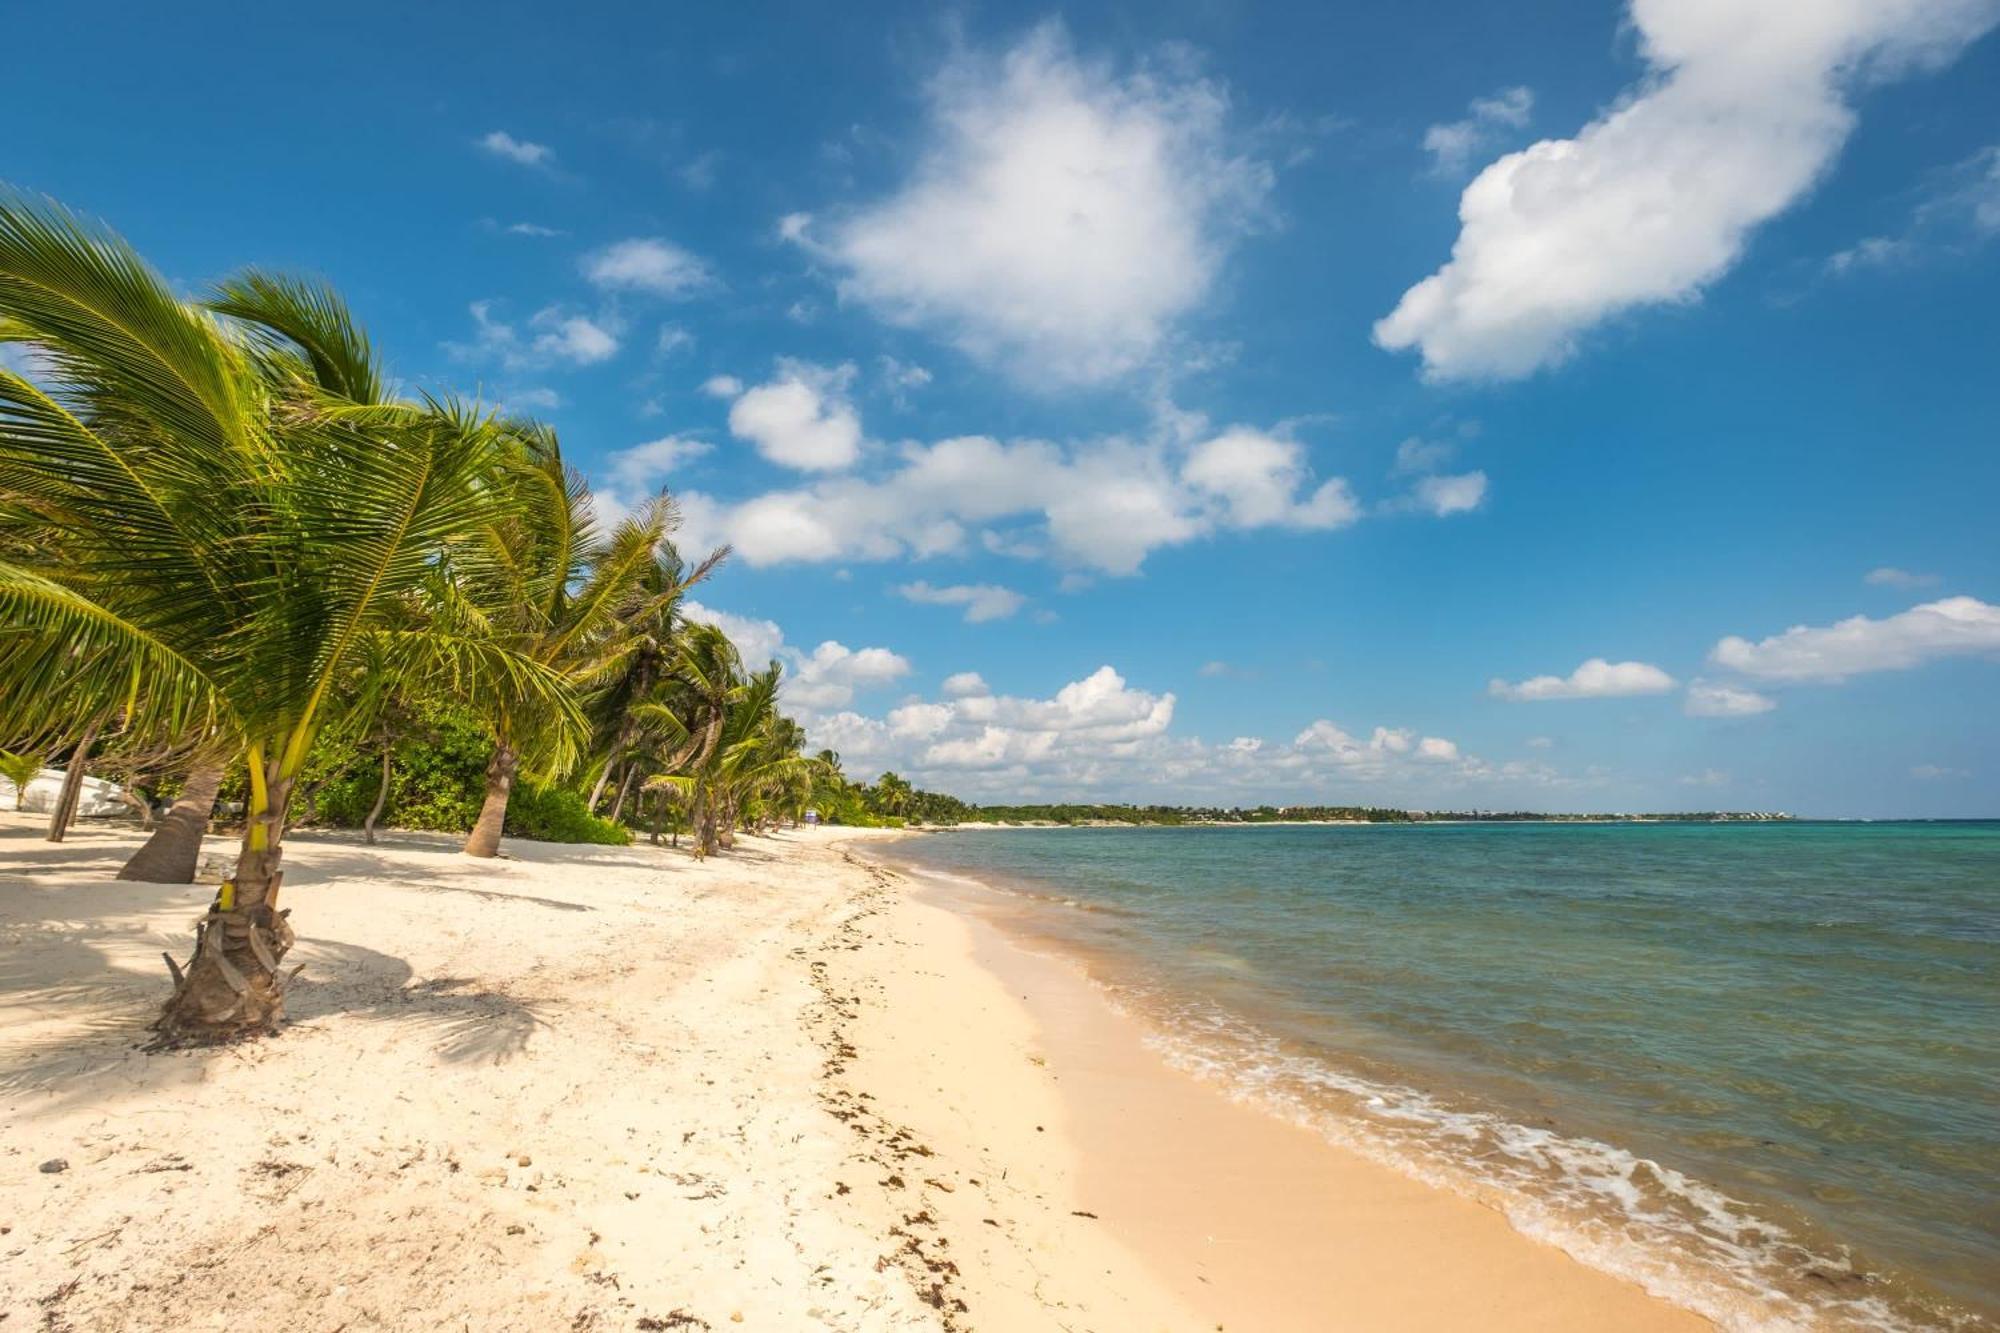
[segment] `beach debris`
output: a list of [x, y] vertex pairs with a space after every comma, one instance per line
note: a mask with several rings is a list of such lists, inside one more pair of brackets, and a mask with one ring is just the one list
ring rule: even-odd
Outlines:
[[52, 1158], [41, 1163], [38, 1168], [41, 1173], [48, 1174], [55, 1174], [64, 1172], [69, 1169], [69, 1164], [65, 1158]]
[[641, 1316], [636, 1322], [635, 1328], [653, 1333], [665, 1333], [670, 1330], [693, 1329], [708, 1330], [713, 1327], [709, 1322], [682, 1309], [677, 1308], [663, 1317]]
[[1072, 1216], [1094, 1220], [1098, 1220], [1098, 1215], [1093, 1212], [1082, 1210], [1072, 1210]]

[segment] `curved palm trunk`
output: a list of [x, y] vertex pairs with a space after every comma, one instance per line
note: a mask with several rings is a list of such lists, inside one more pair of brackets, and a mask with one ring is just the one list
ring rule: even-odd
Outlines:
[[365, 842], [371, 846], [376, 842], [375, 829], [385, 807], [390, 789], [392, 774], [392, 749], [385, 746], [381, 756], [382, 768], [377, 797], [364, 821]]
[[63, 781], [51, 814], [46, 840], [52, 842], [62, 842], [79, 806], [83, 781], [87, 775], [89, 756], [99, 729], [99, 721], [94, 720], [87, 728], [68, 760]]
[[505, 742], [498, 744], [486, 770], [486, 790], [481, 812], [462, 849], [465, 855], [488, 858], [497, 855], [501, 843], [507, 806], [518, 768], [519, 756]]
[[274, 1030], [282, 1018], [287, 977], [279, 972], [280, 963], [295, 941], [294, 933], [276, 903], [282, 883], [281, 844], [292, 779], [278, 779], [275, 760], [266, 770], [261, 755], [253, 750], [251, 806], [236, 870], [221, 886], [198, 930], [195, 951], [184, 969], [165, 954], [177, 986], [153, 1027], [160, 1046], [218, 1042]]
[[615, 824], [620, 820], [625, 802], [630, 791], [638, 766], [634, 763], [628, 766], [611, 809], [606, 817]]
[[116, 879], [156, 883], [191, 883], [198, 866], [203, 840], [224, 774], [220, 766], [203, 766], [190, 772], [181, 794], [148, 839], [118, 872]]

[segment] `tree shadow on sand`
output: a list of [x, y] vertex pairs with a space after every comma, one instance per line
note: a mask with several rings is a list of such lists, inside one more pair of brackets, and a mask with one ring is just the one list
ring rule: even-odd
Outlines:
[[[114, 926], [41, 932], [42, 938], [22, 938], [0, 956], [0, 1097], [15, 1114], [58, 1111], [201, 1081], [215, 1062], [246, 1057], [240, 1045], [154, 1053], [146, 1051], [147, 1031], [168, 991], [164, 962], [156, 976], [135, 966], [144, 945], [185, 949], [185, 939], [153, 938], [156, 932]], [[315, 1030], [333, 1020], [359, 1020], [406, 1027], [447, 1064], [503, 1063], [524, 1053], [536, 1031], [548, 1026], [546, 1001], [525, 999], [461, 978], [416, 978], [405, 960], [348, 942], [301, 938], [286, 962], [305, 964], [287, 996], [287, 1028], [274, 1039], [281, 1042], [311, 1042]], [[8, 931], [15, 936], [34, 937], [33, 927]]]

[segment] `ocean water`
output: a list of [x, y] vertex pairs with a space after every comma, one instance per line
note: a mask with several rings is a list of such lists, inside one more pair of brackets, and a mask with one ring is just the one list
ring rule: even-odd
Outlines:
[[1145, 1019], [1167, 1059], [1337, 1141], [1501, 1208], [1516, 1226], [1736, 1328], [2000, 1328], [2000, 823], [1791, 824], [1543, 824], [954, 831], [895, 843], [888, 855], [921, 874], [959, 881], [958, 892], [1002, 895], [1016, 927], [1080, 958], [1117, 1003]]

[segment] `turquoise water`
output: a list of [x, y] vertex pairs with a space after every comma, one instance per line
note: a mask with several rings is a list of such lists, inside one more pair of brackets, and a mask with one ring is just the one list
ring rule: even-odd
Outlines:
[[1168, 1058], [1345, 1143], [1501, 1207], [1517, 1225], [1736, 1327], [1989, 1327], [2000, 1305], [2000, 822], [1771, 825], [1565, 824], [960, 831], [895, 844], [897, 860], [1011, 892], [1033, 932], [1080, 952], [1117, 1000], [1151, 1021]]

